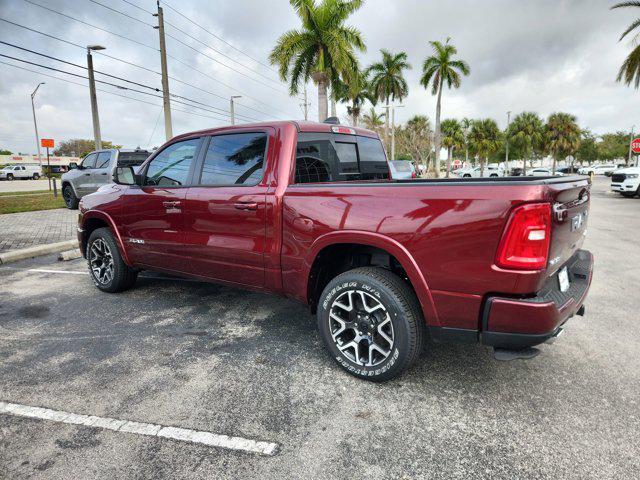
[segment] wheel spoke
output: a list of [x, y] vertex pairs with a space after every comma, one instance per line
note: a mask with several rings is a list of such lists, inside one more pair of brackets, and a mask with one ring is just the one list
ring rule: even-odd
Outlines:
[[352, 360], [359, 365], [363, 364], [360, 359], [359, 356], [359, 345], [356, 341], [352, 341], [344, 345], [337, 345], [338, 348], [341, 352], [346, 353], [345, 351], [350, 348], [353, 349], [354, 354]]

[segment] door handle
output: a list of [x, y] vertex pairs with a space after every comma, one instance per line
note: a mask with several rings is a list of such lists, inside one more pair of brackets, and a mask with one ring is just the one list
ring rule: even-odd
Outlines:
[[234, 204], [234, 208], [241, 210], [257, 210], [258, 206], [259, 205], [255, 202], [238, 202]]
[[89, 176], [92, 174], [88, 173], [85, 173], [84, 176]]
[[103, 172], [103, 173], [100, 174], [102, 175], [107, 175], [107, 172]]
[[180, 205], [180, 201], [165, 201], [164, 203], [163, 201], [163, 206], [166, 208], [174, 208]]

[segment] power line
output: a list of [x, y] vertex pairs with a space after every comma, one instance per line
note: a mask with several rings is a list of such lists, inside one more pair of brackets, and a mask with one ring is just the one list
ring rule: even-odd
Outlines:
[[[214, 110], [221, 110], [224, 115], [231, 116], [217, 107], [212, 106], [180, 96], [176, 96], [176, 97], [186, 101], [182, 101], [173, 99], [173, 102], [189, 106], [193, 108], [197, 108], [214, 113], [219, 113]], [[61, 73], [88, 80], [88, 77], [52, 67], [3, 54], [0, 54], [0, 57], [8, 58], [17, 61], [25, 63]], [[126, 90], [158, 98], [162, 98], [161, 96], [151, 93], [116, 84], [102, 80], [94, 80], [98, 83], [109, 85], [122, 90]], [[244, 115], [239, 115], [239, 116], [249, 120], [259, 121], [261, 120]], [[192, 106], [191, 102], [197, 104]]]
[[[6, 62], [0, 61], [0, 64], [2, 64], [33, 73], [51, 78], [68, 83], [80, 86], [86, 88], [84, 84], [41, 72], [16, 65]], [[162, 106], [155, 103], [121, 94], [98, 88], [95, 90], [105, 93], [116, 96], [155, 106]], [[218, 118], [195, 112], [190, 112], [186, 110], [176, 109], [172, 110], [193, 115], [227, 121], [227, 118]], [[214, 112], [210, 112], [216, 115], [221, 115]]]
[[152, 28], [155, 26], [151, 24], [132, 16], [121, 11], [106, 5], [96, 0], [87, 0], [102, 7], [109, 10], [124, 16], [135, 21], [143, 24]]
[[[163, 4], [165, 5], [171, 10], [189, 22], [196, 26], [202, 30], [225, 44], [235, 50], [268, 69], [277, 73], [274, 68], [262, 62], [251, 56], [242, 50], [236, 47], [219, 36], [213, 33], [190, 18], [186, 16], [176, 9], [171, 6], [170, 4], [163, 0]], [[131, 3], [126, 0], [121, 0], [127, 3]]]
[[147, 10], [127, 0], [122, 0], [123, 2], [140, 10], [151, 15], [154, 15], [154, 12]]

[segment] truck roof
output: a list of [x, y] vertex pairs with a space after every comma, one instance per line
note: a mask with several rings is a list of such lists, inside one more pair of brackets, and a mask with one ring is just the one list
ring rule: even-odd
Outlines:
[[220, 131], [225, 131], [236, 128], [249, 128], [254, 127], [258, 128], [273, 127], [281, 127], [288, 126], [293, 124], [299, 132], [307, 132], [332, 133], [332, 127], [343, 127], [352, 129], [356, 135], [377, 138], [379, 137], [377, 133], [367, 129], [345, 125], [340, 125], [318, 122], [290, 120], [277, 120], [279, 121], [259, 122], [242, 124], [238, 124], [233, 126], [226, 126], [200, 130], [186, 133], [177, 136], [172, 139], [187, 137], [195, 135], [201, 135], [214, 134]]

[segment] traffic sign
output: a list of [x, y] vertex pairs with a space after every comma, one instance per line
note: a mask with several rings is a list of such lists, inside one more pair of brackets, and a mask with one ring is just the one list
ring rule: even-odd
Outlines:
[[631, 143], [631, 148], [632, 152], [636, 154], [640, 154], [640, 137], [633, 139]]
[[41, 146], [47, 148], [53, 148], [54, 146], [54, 139], [50, 139], [42, 138], [41, 141]]

